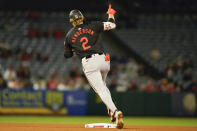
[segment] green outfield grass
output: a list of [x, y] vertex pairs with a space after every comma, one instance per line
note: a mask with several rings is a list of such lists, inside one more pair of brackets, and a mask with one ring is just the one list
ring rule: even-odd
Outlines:
[[[65, 116], [6, 116], [2, 115], [4, 116], [0, 116], [0, 123], [31, 123], [36, 124], [34, 123], [47, 124], [78, 124], [97, 123], [108, 123], [110, 122], [108, 117], [86, 117], [88, 116], [83, 117], [79, 117], [73, 116], [75, 117]], [[197, 126], [197, 118], [192, 118], [174, 117], [124, 117], [125, 126], [126, 125], [141, 125], [148, 126], [146, 125], [154, 126], [152, 125], [159, 126]]]

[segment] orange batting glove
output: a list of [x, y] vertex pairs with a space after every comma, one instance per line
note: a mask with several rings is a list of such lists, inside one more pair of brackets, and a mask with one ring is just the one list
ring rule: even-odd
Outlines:
[[109, 4], [109, 7], [107, 13], [108, 15], [111, 14], [113, 15], [117, 13], [116, 12], [112, 7], [111, 9], [111, 4]]

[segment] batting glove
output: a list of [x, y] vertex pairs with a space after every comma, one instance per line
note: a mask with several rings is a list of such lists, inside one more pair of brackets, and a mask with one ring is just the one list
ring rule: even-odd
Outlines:
[[111, 9], [111, 5], [110, 3], [107, 13], [108, 15], [111, 14], [113, 15], [117, 13], [116, 12], [112, 7]]

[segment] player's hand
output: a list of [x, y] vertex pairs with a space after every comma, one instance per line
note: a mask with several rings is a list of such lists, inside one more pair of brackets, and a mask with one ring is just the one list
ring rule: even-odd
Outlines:
[[109, 4], [109, 8], [108, 9], [107, 14], [110, 14], [115, 15], [116, 13], [116, 12], [112, 7], [111, 9], [111, 4]]

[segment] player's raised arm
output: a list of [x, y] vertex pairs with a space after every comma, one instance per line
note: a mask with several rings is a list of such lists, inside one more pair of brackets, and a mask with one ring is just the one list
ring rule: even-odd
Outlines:
[[111, 4], [110, 4], [107, 12], [108, 16], [108, 21], [107, 22], [103, 22], [104, 24], [104, 30], [111, 30], [116, 28], [116, 25], [114, 16], [116, 13], [116, 12], [112, 7], [111, 9]]

